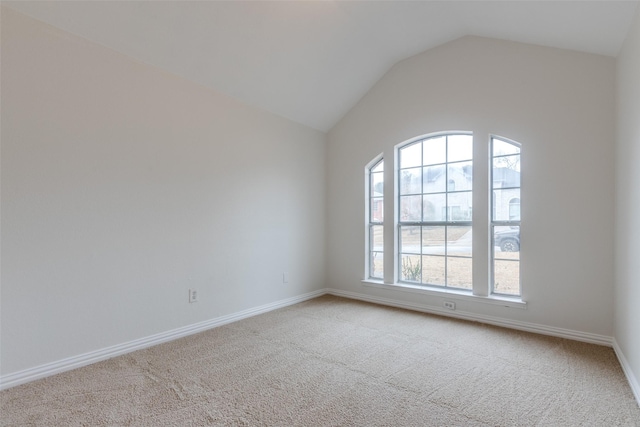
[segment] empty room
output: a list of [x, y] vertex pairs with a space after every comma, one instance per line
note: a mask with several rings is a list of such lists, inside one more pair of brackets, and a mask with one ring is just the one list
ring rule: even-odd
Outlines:
[[374, 426], [640, 426], [640, 1], [7, 1], [0, 2], [0, 210], [0, 426], [119, 425]]

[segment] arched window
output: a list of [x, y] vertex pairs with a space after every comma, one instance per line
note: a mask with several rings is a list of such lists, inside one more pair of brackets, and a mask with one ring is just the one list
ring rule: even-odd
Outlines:
[[383, 279], [384, 273], [384, 235], [383, 231], [384, 211], [384, 160], [380, 159], [368, 168], [368, 230], [367, 242], [368, 244], [368, 277], [374, 279]]
[[[490, 136], [474, 140], [472, 133], [452, 132], [418, 137], [396, 146], [393, 175], [387, 169], [387, 179], [393, 177], [393, 185], [387, 184], [387, 195], [392, 187], [397, 193], [394, 199], [384, 199], [384, 163], [381, 156], [372, 161], [366, 168], [366, 182], [367, 208], [366, 266], [365, 279], [373, 279], [377, 286], [384, 277], [384, 229], [386, 224], [388, 237], [393, 235], [395, 242], [387, 242], [387, 269], [393, 267], [393, 272], [387, 271], [386, 280], [392, 282], [381, 284], [419, 288], [429, 293], [485, 297], [490, 296], [495, 299], [516, 306], [521, 304], [520, 257], [521, 195], [520, 144], [502, 137]], [[489, 168], [474, 168], [474, 143], [476, 154], [488, 152]], [[488, 236], [475, 243], [476, 259], [473, 258], [472, 230], [476, 236]], [[484, 208], [473, 216], [473, 199]], [[395, 209], [394, 217], [384, 221], [384, 204], [388, 213]], [[482, 183], [474, 188], [474, 179]]]
[[450, 133], [437, 135], [412, 141], [398, 149], [399, 161], [398, 179], [399, 193], [399, 281], [431, 286], [472, 289], [472, 253], [471, 236], [473, 139], [471, 134]]
[[495, 294], [513, 295], [517, 296], [521, 294], [520, 273], [520, 166], [520, 144], [503, 138], [492, 137], [491, 141], [492, 153], [492, 192], [493, 196], [491, 226], [493, 242], [491, 253], [491, 292]]

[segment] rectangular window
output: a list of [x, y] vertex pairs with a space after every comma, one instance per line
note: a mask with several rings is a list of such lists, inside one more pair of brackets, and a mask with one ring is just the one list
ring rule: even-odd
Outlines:
[[406, 145], [398, 150], [399, 158], [398, 183], [399, 195], [399, 281], [423, 285], [472, 290], [472, 235], [471, 231], [472, 209], [472, 179], [473, 139], [471, 134], [447, 134], [426, 138]]
[[369, 277], [376, 279], [383, 279], [384, 275], [384, 234], [383, 230], [384, 196], [384, 161], [380, 160], [369, 169], [369, 190], [368, 199], [369, 207], [368, 232], [369, 258], [368, 262], [369, 266]]
[[492, 136], [491, 142], [492, 158], [491, 175], [492, 188], [491, 195], [492, 199], [491, 228], [492, 243], [491, 248], [491, 293], [513, 296], [521, 295], [520, 274], [520, 170], [520, 145], [516, 143]]

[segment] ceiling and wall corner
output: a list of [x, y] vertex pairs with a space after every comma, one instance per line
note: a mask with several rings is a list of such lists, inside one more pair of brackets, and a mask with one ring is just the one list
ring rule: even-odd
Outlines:
[[621, 1], [514, 1], [425, 1], [357, 2], [330, 1], [310, 2], [224, 2], [210, 1], [129, 2], [95, 1], [63, 2], [37, 1], [19, 2], [3, 1], [3, 5], [67, 31], [236, 98], [244, 102], [325, 132], [332, 128], [393, 65], [404, 59], [465, 35], [480, 36], [612, 56], [618, 53], [630, 24], [637, 2]]

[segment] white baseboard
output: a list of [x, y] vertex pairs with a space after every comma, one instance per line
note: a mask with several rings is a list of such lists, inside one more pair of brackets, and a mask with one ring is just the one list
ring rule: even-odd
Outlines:
[[0, 390], [6, 389], [32, 381], [108, 359], [117, 356], [153, 346], [200, 332], [240, 320], [315, 298], [327, 293], [325, 289], [316, 291], [249, 309], [157, 334], [90, 352], [5, 375], [0, 376]]
[[520, 321], [512, 320], [473, 313], [458, 310], [454, 311], [435, 306], [380, 297], [328, 288], [327, 293], [338, 296], [370, 302], [385, 305], [429, 313], [500, 326], [508, 328], [568, 339], [611, 347], [613, 343], [612, 337], [584, 332]]
[[5, 389], [111, 358], [197, 333], [220, 326], [328, 294], [385, 305], [480, 322], [520, 330], [608, 346], [613, 346], [630, 383], [635, 396], [640, 405], [640, 388], [617, 344], [611, 337], [536, 324], [499, 318], [460, 311], [453, 312], [439, 307], [362, 294], [327, 288], [245, 310], [161, 333], [53, 362], [5, 375], [0, 377], [0, 391]]
[[614, 337], [613, 342], [613, 348], [621, 365], [627, 379], [629, 383], [635, 398], [640, 407], [640, 384], [637, 378], [634, 374], [622, 350], [619, 346], [617, 342]]

